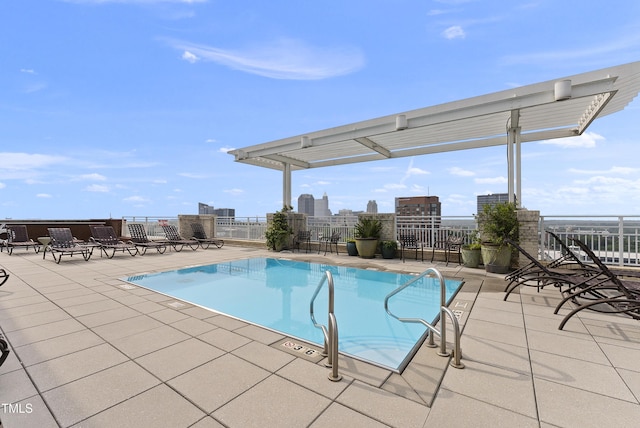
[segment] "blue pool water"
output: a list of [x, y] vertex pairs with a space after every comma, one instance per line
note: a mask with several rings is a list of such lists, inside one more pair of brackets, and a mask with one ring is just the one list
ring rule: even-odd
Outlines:
[[[332, 273], [335, 287], [335, 313], [338, 325], [340, 352], [398, 371], [426, 337], [426, 328], [420, 324], [403, 323], [388, 315], [384, 308], [384, 299], [390, 292], [412, 279], [412, 275], [269, 258], [255, 258], [128, 277], [126, 281], [272, 330], [323, 346], [323, 333], [312, 325], [309, 312], [310, 300], [317, 286], [328, 270]], [[439, 280], [427, 276], [390, 299], [388, 308], [399, 317], [421, 318], [433, 322], [439, 313], [440, 293]], [[314, 313], [318, 323], [327, 325], [328, 294], [326, 285], [315, 300]], [[461, 285], [460, 281], [446, 280], [447, 300], [451, 299]]]

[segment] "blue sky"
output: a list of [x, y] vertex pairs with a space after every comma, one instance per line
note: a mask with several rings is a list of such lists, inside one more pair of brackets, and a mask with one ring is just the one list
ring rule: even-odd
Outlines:
[[[229, 150], [332, 127], [639, 60], [640, 56], [640, 1], [611, 0], [599, 8], [577, 0], [476, 1], [472, 0], [228, 1], [212, 0], [13, 0], [0, 4], [0, 218], [100, 218], [138, 215], [167, 216], [197, 213], [198, 201], [220, 208], [235, 208], [237, 216], [263, 216], [282, 207], [281, 172], [235, 163]], [[583, 137], [523, 144], [523, 205], [547, 215], [640, 214], [640, 166], [637, 161], [640, 103], [636, 98], [623, 112], [597, 120]], [[368, 200], [375, 199], [381, 212], [392, 212], [395, 196], [439, 195], [444, 216], [468, 216], [476, 212], [476, 195], [507, 192], [506, 147], [497, 147], [297, 172], [291, 177], [294, 208], [299, 194], [310, 193], [319, 199], [326, 191], [333, 213], [343, 209], [364, 210]]]

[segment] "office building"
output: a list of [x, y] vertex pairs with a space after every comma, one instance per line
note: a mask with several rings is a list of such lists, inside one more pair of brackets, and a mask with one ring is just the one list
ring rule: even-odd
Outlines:
[[437, 196], [416, 196], [412, 197], [399, 197], [395, 198], [395, 212], [397, 216], [417, 216], [426, 217], [441, 216], [441, 204]]
[[377, 214], [378, 212], [377, 202], [374, 200], [369, 200], [367, 204], [367, 207], [366, 212], [368, 213]]
[[309, 194], [301, 194], [298, 198], [298, 213], [302, 213], [306, 214], [311, 217], [315, 215], [315, 199], [313, 195]]
[[479, 195], [477, 197], [477, 214], [482, 212], [484, 205], [491, 205], [505, 202], [509, 202], [509, 197], [508, 193], [495, 193], [497, 194]]

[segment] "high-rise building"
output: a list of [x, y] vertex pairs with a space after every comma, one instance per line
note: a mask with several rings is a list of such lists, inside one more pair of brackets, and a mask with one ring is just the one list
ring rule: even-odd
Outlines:
[[374, 200], [369, 200], [367, 204], [367, 207], [366, 212], [368, 213], [377, 214], [378, 212], [377, 202]]
[[479, 195], [477, 197], [477, 214], [482, 212], [485, 205], [491, 205], [505, 202], [509, 202], [509, 197], [508, 193], [495, 193], [497, 194]]
[[437, 196], [416, 196], [412, 197], [399, 197], [395, 198], [395, 212], [397, 216], [422, 216], [424, 217], [441, 216], [441, 204]]
[[235, 218], [235, 209], [229, 208], [221, 208], [219, 209], [215, 209], [213, 214], [214, 214], [220, 217], [226, 217]]
[[315, 199], [313, 195], [309, 194], [301, 194], [298, 199], [298, 213], [302, 213], [306, 214], [311, 217], [315, 215]]
[[215, 210], [214, 207], [204, 203], [198, 203], [198, 213], [199, 215], [208, 214], [215, 214]]
[[323, 195], [322, 199], [315, 200], [314, 212], [314, 216], [319, 217], [324, 217], [331, 216], [331, 212], [329, 209], [329, 203], [327, 193], [326, 195], [326, 191]]

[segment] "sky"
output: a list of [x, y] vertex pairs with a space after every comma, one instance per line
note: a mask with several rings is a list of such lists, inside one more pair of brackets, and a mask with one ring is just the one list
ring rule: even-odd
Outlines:
[[[278, 171], [236, 163], [227, 151], [319, 130], [640, 60], [640, 1], [611, 0], [598, 8], [576, 0], [328, 0], [324, 1], [242, 0], [13, 0], [0, 3], [0, 219], [70, 219], [197, 214], [199, 201], [220, 208], [235, 208], [237, 217], [261, 216], [282, 208], [282, 174]], [[522, 205], [546, 215], [640, 215], [640, 165], [639, 160], [640, 102], [637, 98], [624, 111], [596, 120], [582, 137], [526, 143], [522, 147]], [[328, 195], [330, 210], [366, 210], [367, 201], [376, 200], [379, 212], [393, 212], [395, 197], [438, 195], [444, 216], [472, 216], [476, 211], [477, 195], [507, 192], [506, 146], [292, 172], [292, 198], [295, 209], [299, 194]]]

